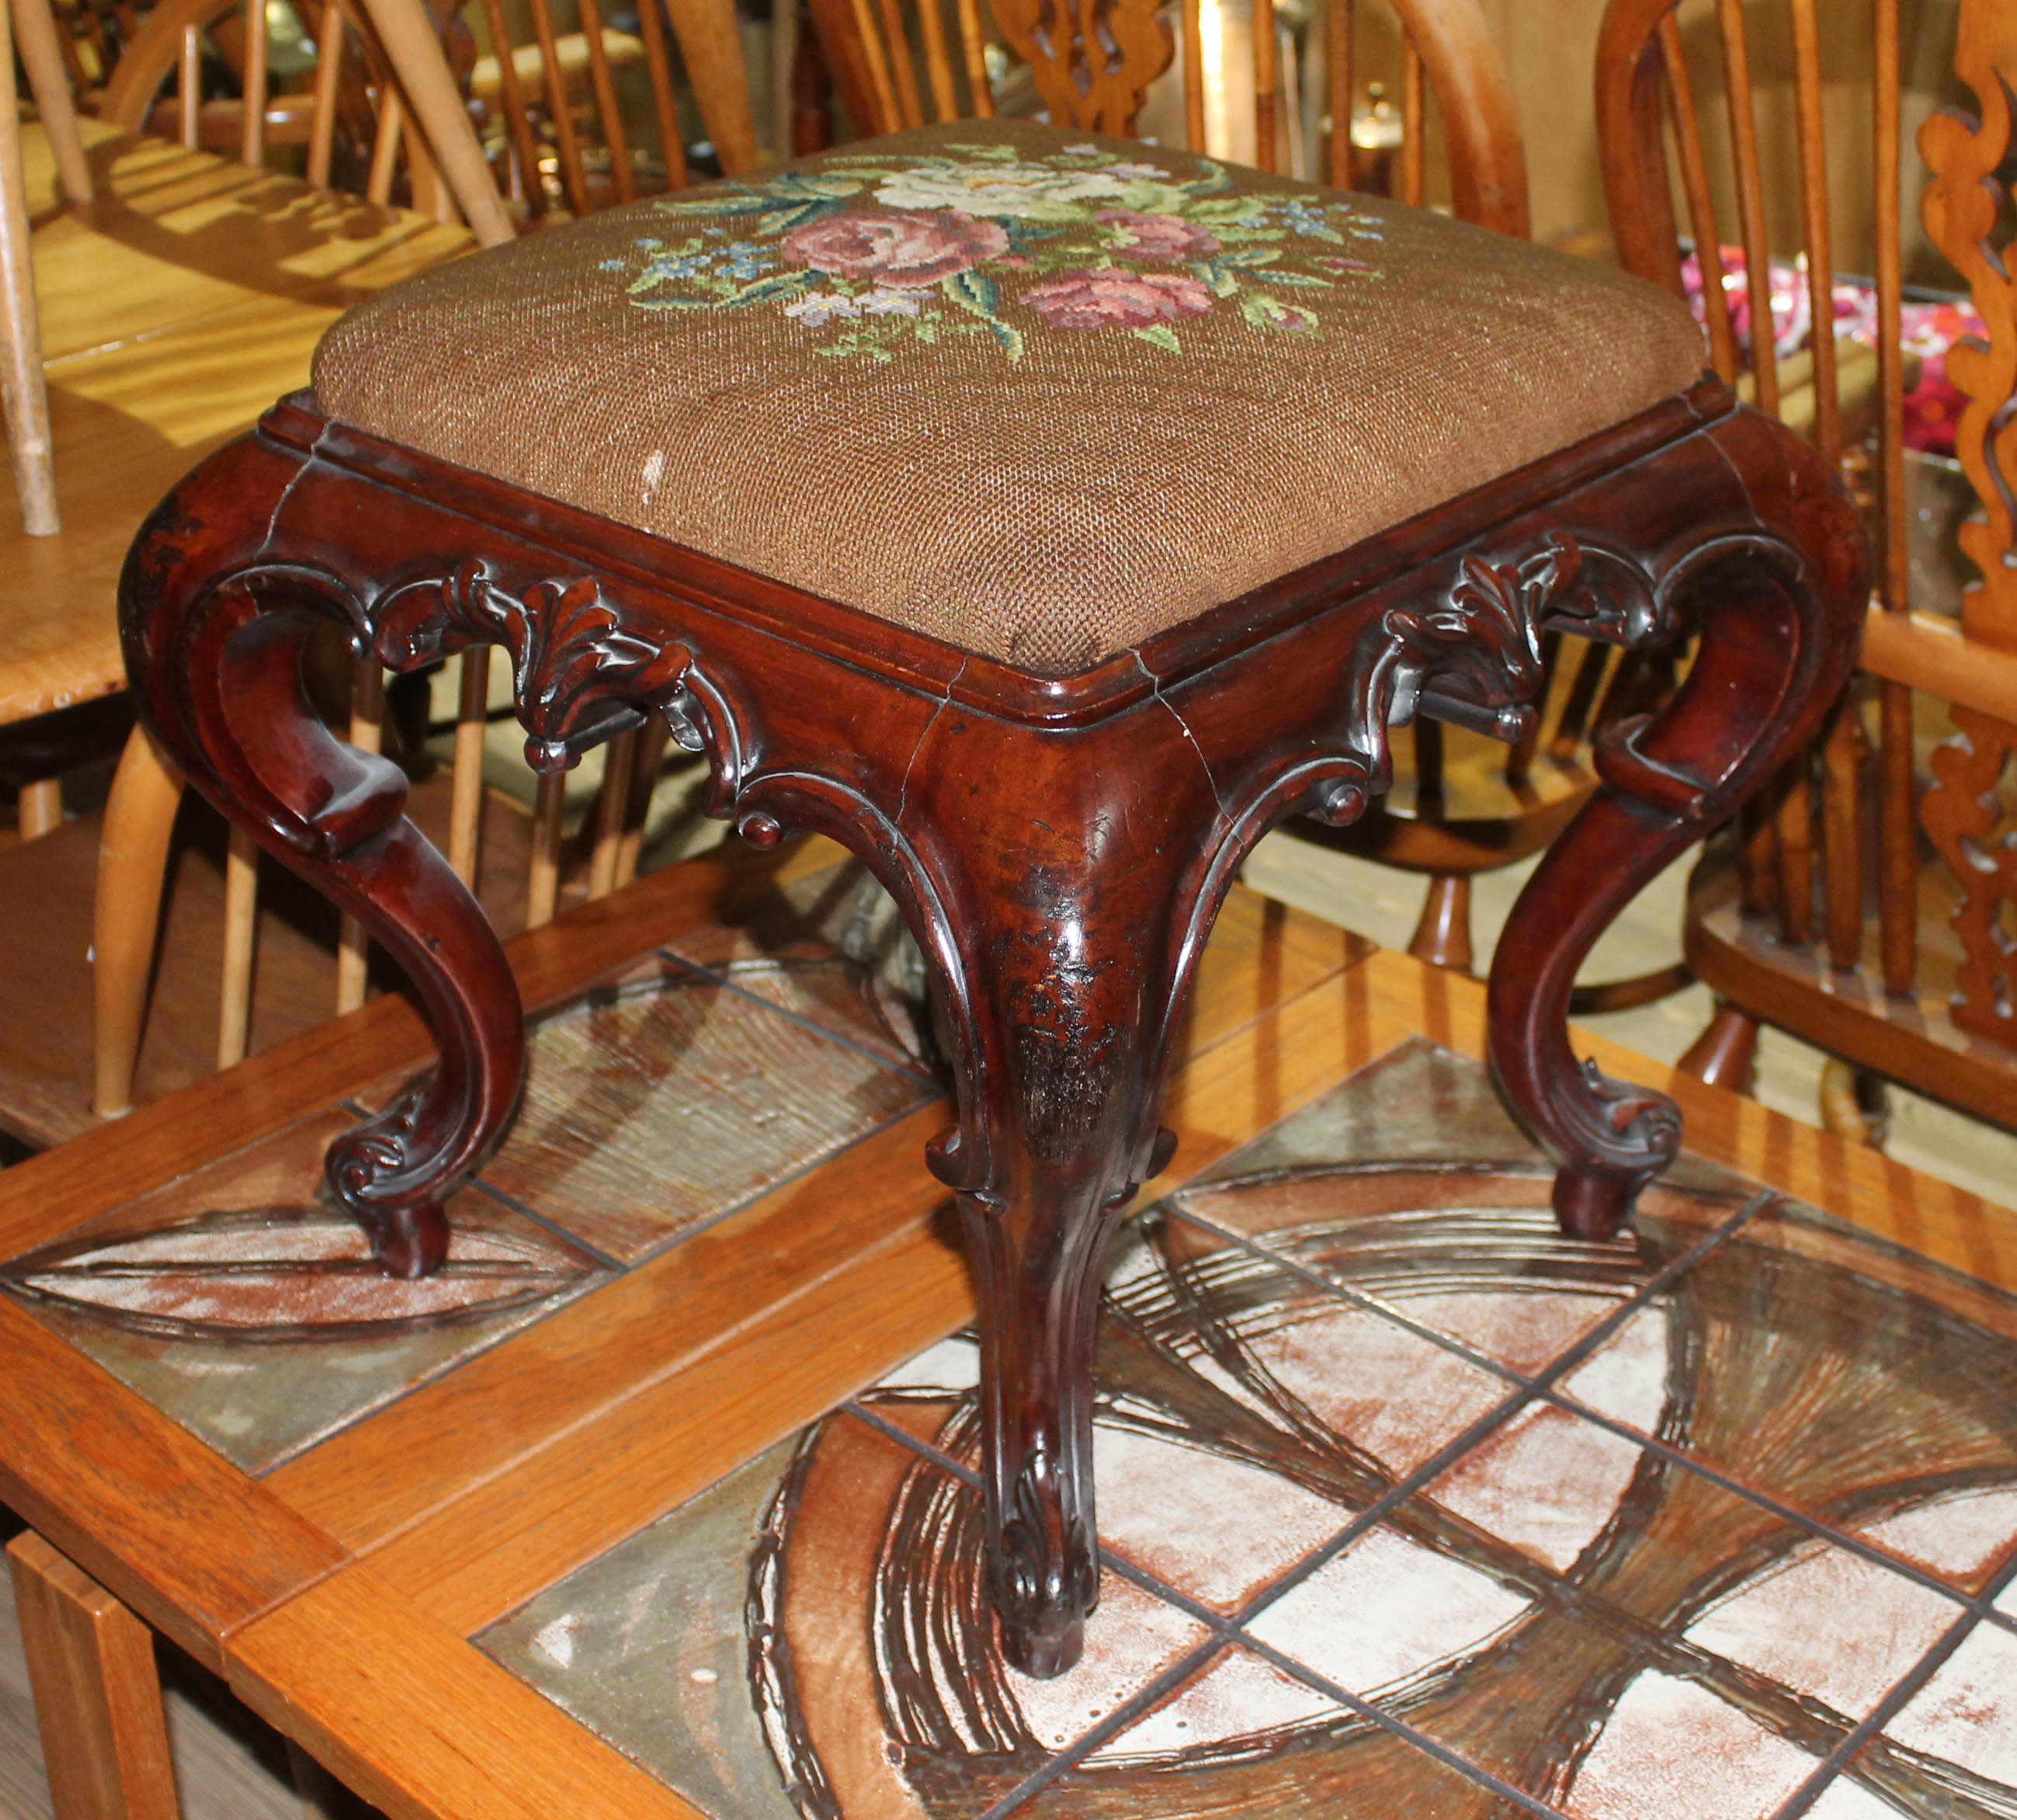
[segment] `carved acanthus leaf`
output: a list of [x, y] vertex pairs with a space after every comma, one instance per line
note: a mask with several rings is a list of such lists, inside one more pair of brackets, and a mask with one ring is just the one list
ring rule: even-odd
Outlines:
[[1473, 554], [1460, 558], [1456, 577], [1427, 605], [1394, 607], [1380, 621], [1369, 657], [1363, 645], [1355, 664], [1340, 740], [1345, 775], [1330, 776], [1316, 789], [1312, 812], [1337, 825], [1356, 818], [1370, 794], [1383, 793], [1392, 779], [1387, 729], [1425, 713], [1508, 741], [1523, 737], [1533, 724], [1533, 702], [1544, 687], [1544, 638], [1552, 630], [1631, 646], [1655, 641], [1668, 630], [1658, 595], [1639, 564], [1607, 549], [1586, 547], [1566, 533], [1555, 533], [1539, 551], [1514, 562], [1492, 563]]
[[1056, 1468], [1041, 1448], [1032, 1448], [1020, 1464], [1001, 1526], [998, 1555], [994, 1565], [998, 1609], [1009, 1625], [1031, 1625], [1045, 1613], [1091, 1610], [1098, 1591], [1098, 1572], [1089, 1537], [1083, 1522], [1073, 1518], [1055, 1529], [1048, 1516], [1059, 1482]]
[[528, 734], [527, 757], [536, 769], [550, 771], [572, 767], [586, 749], [639, 723], [648, 710], [662, 709], [682, 748], [698, 751], [705, 743], [694, 699], [684, 685], [693, 665], [688, 648], [633, 631], [592, 578], [536, 583], [520, 598], [494, 582], [481, 561], [471, 561], [449, 576], [410, 583], [382, 599], [373, 616], [375, 655], [389, 668], [405, 672], [476, 644], [502, 644], [511, 655], [518, 713]]

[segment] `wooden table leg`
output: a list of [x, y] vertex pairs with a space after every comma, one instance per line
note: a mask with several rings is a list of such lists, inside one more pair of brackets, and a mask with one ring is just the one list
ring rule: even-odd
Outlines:
[[9, 1544], [9, 1564], [56, 1820], [178, 1820], [179, 1811], [166, 1733], [152, 1632], [141, 1620], [34, 1532], [29, 1530]]

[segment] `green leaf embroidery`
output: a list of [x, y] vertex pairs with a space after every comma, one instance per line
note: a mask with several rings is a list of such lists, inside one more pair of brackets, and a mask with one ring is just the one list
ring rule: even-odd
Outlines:
[[770, 300], [790, 298], [812, 287], [816, 275], [807, 269], [768, 276], [723, 296], [716, 307], [724, 309], [741, 308]]
[[1136, 327], [1131, 332], [1135, 338], [1150, 343], [1172, 353], [1181, 353], [1182, 350], [1181, 343], [1174, 331], [1166, 325], [1157, 324], [1151, 327]]
[[717, 303], [708, 298], [633, 298], [633, 307], [651, 310], [690, 310], [708, 309], [720, 307]]
[[941, 281], [941, 289], [948, 299], [974, 315], [990, 321], [995, 319], [999, 298], [999, 287], [988, 275], [972, 269], [950, 275]]
[[1211, 290], [1214, 296], [1223, 298], [1236, 294], [1239, 288], [1239, 280], [1222, 259], [1209, 259], [1196, 262], [1193, 267], [1194, 275]]
[[780, 237], [796, 228], [843, 211], [847, 204], [843, 200], [824, 198], [791, 204], [767, 213], [759, 219], [756, 232], [763, 238]]
[[1256, 328], [1284, 332], [1308, 332], [1319, 326], [1315, 314], [1303, 305], [1290, 303], [1257, 291], [1247, 293], [1241, 298], [1242, 314], [1249, 324]]
[[1312, 276], [1288, 273], [1276, 269], [1268, 272], [1266, 281], [1270, 284], [1298, 288], [1315, 288], [1330, 289], [1333, 287], [1330, 280]]
[[1220, 255], [1222, 262], [1229, 266], [1246, 269], [1256, 268], [1271, 265], [1281, 257], [1281, 250], [1275, 247], [1253, 247], [1247, 249], [1229, 251]]
[[989, 323], [997, 341], [1002, 348], [1011, 362], [1019, 360], [1023, 352], [1024, 342], [1021, 333], [997, 319]]

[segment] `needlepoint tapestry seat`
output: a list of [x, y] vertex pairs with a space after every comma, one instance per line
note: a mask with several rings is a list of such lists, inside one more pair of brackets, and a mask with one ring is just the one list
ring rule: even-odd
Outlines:
[[1647, 283], [1521, 241], [1387, 201], [1256, 173], [1173, 150], [1021, 122], [964, 121], [889, 135], [763, 175], [613, 211], [435, 269], [351, 312], [325, 338], [314, 366], [316, 402], [331, 418], [1038, 674], [1066, 675], [1635, 414], [1690, 386], [1703, 368], [1701, 337], [1681, 303]]

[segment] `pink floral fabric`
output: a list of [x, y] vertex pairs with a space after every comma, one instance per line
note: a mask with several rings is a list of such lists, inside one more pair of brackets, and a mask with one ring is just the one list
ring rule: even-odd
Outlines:
[[[1907, 301], [1901, 309], [1900, 342], [1904, 352], [1918, 358], [1918, 380], [1904, 399], [1903, 438], [1907, 448], [1952, 457], [1957, 423], [1968, 400], [1946, 374], [1946, 354], [1964, 336], [1986, 341], [1986, 329], [1979, 313], [1965, 298]], [[1806, 271], [1790, 261], [1770, 262], [1768, 286], [1774, 349], [1781, 360], [1812, 345], [1813, 302]], [[1835, 337], [1874, 348], [1878, 336], [1876, 292], [1871, 283], [1837, 276], [1830, 287]], [[1748, 355], [1754, 331], [1747, 265], [1741, 248], [1725, 245], [1719, 249], [1727, 307], [1740, 348]], [[1683, 260], [1683, 279], [1690, 308], [1705, 326], [1707, 318], [1700, 258], [1692, 251]]]
[[1184, 176], [1090, 143], [1030, 155], [1005, 143], [947, 146], [941, 153], [903, 157], [875, 152], [721, 186], [704, 199], [662, 200], [657, 211], [694, 230], [679, 238], [640, 237], [637, 269], [619, 259], [604, 268], [628, 273], [630, 302], [644, 310], [775, 309], [832, 357], [891, 361], [902, 347], [960, 334], [987, 335], [1009, 361], [1022, 358], [1028, 333], [1131, 334], [1168, 353], [1183, 354], [1182, 325], [1229, 309], [1256, 334], [1320, 334], [1313, 296], [1377, 278], [1368, 254], [1380, 239], [1377, 218], [1344, 202], [1301, 191], [1237, 191], [1224, 167], [1202, 160], [1201, 174]]

